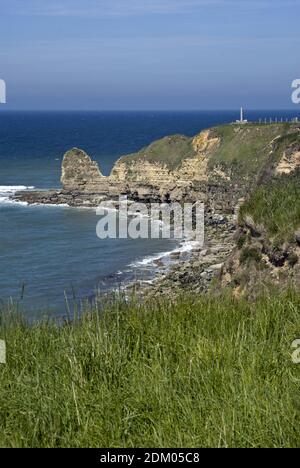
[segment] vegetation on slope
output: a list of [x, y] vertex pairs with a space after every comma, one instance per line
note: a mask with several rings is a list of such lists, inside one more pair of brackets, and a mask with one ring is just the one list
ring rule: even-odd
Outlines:
[[270, 153], [270, 143], [276, 138], [284, 135], [292, 129], [292, 124], [269, 124], [267, 125], [251, 124], [241, 126], [231, 125], [225, 125], [215, 128], [214, 132], [216, 136], [220, 137], [221, 143], [212, 156], [210, 160], [210, 166], [212, 167], [216, 164], [220, 164], [228, 168], [237, 173], [239, 177], [246, 176], [258, 175], [265, 165], [268, 160]]
[[240, 223], [244, 223], [250, 215], [254, 222], [258, 226], [262, 226], [266, 231], [268, 236], [276, 242], [294, 241], [295, 232], [300, 226], [300, 171], [296, 171], [295, 174], [279, 176], [269, 181], [268, 183], [257, 188], [246, 203], [240, 208]]
[[123, 162], [128, 163], [135, 161], [145, 160], [151, 163], [163, 163], [171, 170], [176, 169], [184, 159], [196, 157], [196, 154], [192, 144], [192, 138], [181, 135], [175, 135], [173, 136], [168, 136], [154, 142], [148, 146], [142, 149], [138, 152], [131, 155], [125, 156], [122, 160]]
[[255, 184], [266, 171], [268, 172], [278, 162], [282, 155], [285, 148], [295, 140], [300, 141], [300, 136], [295, 124], [287, 123], [282, 124], [247, 124], [242, 126], [230, 125], [223, 125], [214, 129], [214, 134], [220, 138], [220, 144], [210, 157], [209, 166], [211, 171], [216, 164], [225, 171], [230, 173], [231, 181], [242, 187], [246, 185], [252, 190]]
[[[276, 138], [283, 138], [293, 131], [295, 125], [291, 123], [266, 124], [250, 124], [241, 126], [235, 125], [223, 125], [211, 129], [212, 137], [220, 137], [220, 144], [209, 155], [211, 169], [216, 165], [235, 171], [240, 176], [249, 176], [258, 175], [268, 160], [270, 151], [270, 143]], [[192, 144], [193, 139], [182, 135], [174, 135], [163, 138], [152, 143], [138, 152], [121, 158], [123, 162], [128, 163], [135, 161], [147, 161], [151, 163], [165, 163], [169, 169], [173, 170], [180, 166], [184, 159], [196, 157], [196, 153]], [[294, 134], [297, 138], [299, 134]]]
[[299, 445], [300, 413], [298, 394], [300, 367], [291, 362], [291, 344], [295, 338], [299, 338], [300, 296], [290, 291], [284, 296], [260, 298], [256, 303], [225, 297], [215, 299], [211, 297], [180, 298], [173, 304], [169, 301], [140, 305], [134, 303], [114, 302], [101, 314], [97, 311], [86, 313], [81, 319], [61, 326], [48, 322], [34, 324], [30, 326], [21, 319], [2, 311], [0, 325], [0, 337], [7, 342], [7, 365], [0, 364], [0, 447], [63, 447], [67, 446], [142, 447], [254, 447], [294, 447]]

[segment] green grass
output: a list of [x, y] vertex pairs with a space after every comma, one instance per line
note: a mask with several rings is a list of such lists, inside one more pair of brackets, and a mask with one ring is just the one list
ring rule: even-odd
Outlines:
[[248, 263], [252, 261], [258, 263], [262, 260], [262, 256], [260, 251], [255, 248], [251, 247], [245, 247], [242, 251], [240, 257], [240, 262], [243, 264]]
[[171, 170], [176, 169], [182, 162], [185, 158], [192, 158], [196, 156], [196, 154], [192, 144], [193, 139], [182, 135], [174, 135], [165, 137], [152, 143], [148, 146], [140, 150], [139, 152], [123, 157], [122, 161], [128, 164], [134, 161], [140, 161], [138, 160], [146, 161], [150, 163], [163, 163]]
[[268, 235], [275, 241], [281, 243], [285, 241], [293, 241], [295, 232], [300, 226], [300, 185], [299, 180], [300, 174], [298, 170], [294, 175], [277, 177], [267, 184], [260, 187], [251, 195], [249, 200], [240, 208], [240, 223], [244, 222], [247, 216], [251, 216], [256, 225], [262, 225], [266, 230]]
[[[213, 136], [220, 138], [220, 145], [209, 153], [210, 167], [212, 168], [217, 165], [230, 170], [232, 174], [239, 178], [242, 176], [251, 178], [258, 174], [259, 170], [263, 169], [269, 158], [270, 148], [267, 146], [277, 137], [281, 137], [284, 141], [288, 143], [289, 139], [299, 140], [299, 136], [297, 132], [292, 132], [295, 127], [295, 125], [290, 123], [264, 124], [250, 123], [241, 127], [234, 125], [223, 125], [210, 129]], [[147, 161], [151, 163], [165, 164], [170, 170], [174, 170], [179, 167], [184, 159], [196, 157], [196, 153], [192, 144], [193, 138], [188, 137], [181, 135], [172, 135], [153, 142], [148, 146], [133, 154], [128, 155], [121, 158], [122, 162], [129, 164], [134, 161]], [[289, 132], [293, 135], [290, 139]]]
[[47, 322], [29, 325], [12, 314], [2, 312], [0, 324], [0, 338], [7, 340], [7, 365], [0, 364], [0, 446], [7, 447], [134, 447], [299, 447], [300, 420], [299, 387], [300, 365], [291, 364], [291, 342], [300, 336], [300, 296], [291, 291], [283, 296], [264, 297], [254, 303], [229, 297], [215, 298], [210, 297], [178, 298], [175, 304], [168, 300], [145, 305], [127, 304], [121, 301], [110, 304], [101, 316], [97, 311], [86, 313], [82, 319], [62, 326]]
[[220, 137], [221, 141], [220, 145], [215, 151], [210, 160], [210, 166], [212, 167], [216, 164], [220, 164], [225, 168], [230, 168], [238, 177], [245, 176], [252, 177], [257, 174], [262, 170], [268, 159], [270, 150], [268, 146], [273, 139], [281, 135], [285, 135], [287, 131], [291, 129], [291, 124], [272, 124], [268, 125], [250, 124], [241, 127], [234, 125], [223, 125], [214, 129], [215, 135]]

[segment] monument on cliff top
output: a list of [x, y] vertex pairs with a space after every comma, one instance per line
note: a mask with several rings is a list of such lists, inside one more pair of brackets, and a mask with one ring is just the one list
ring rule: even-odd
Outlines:
[[243, 109], [241, 106], [240, 113], [240, 120], [236, 120], [236, 123], [239, 124], [245, 124], [249, 121], [247, 120], [245, 120], [243, 114]]

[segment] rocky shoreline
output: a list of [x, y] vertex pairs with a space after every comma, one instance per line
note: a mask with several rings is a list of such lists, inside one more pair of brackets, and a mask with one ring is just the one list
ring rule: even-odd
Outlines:
[[207, 292], [213, 284], [214, 280], [220, 279], [224, 265], [232, 253], [236, 245], [234, 237], [236, 232], [236, 219], [234, 215], [229, 216], [215, 215], [212, 214], [206, 217], [205, 228], [205, 241], [202, 247], [196, 247], [184, 255], [175, 250], [169, 255], [172, 259], [172, 265], [167, 272], [163, 259], [157, 261], [157, 265], [158, 271], [155, 279], [151, 282], [136, 281], [124, 288], [129, 295], [132, 292], [138, 296], [146, 299], [150, 299], [159, 295], [170, 297], [175, 296], [179, 293], [184, 292], [202, 293]]
[[51, 190], [30, 190], [18, 191], [10, 198], [14, 201], [19, 202], [26, 203], [30, 205], [67, 205], [71, 207], [86, 207], [90, 208], [97, 207], [102, 201], [107, 199], [107, 197], [98, 194], [88, 193], [82, 193], [74, 191], [73, 192], [65, 190], [64, 189], [60, 190], [53, 189]]
[[[171, 253], [172, 262], [168, 269], [162, 259], [157, 259], [158, 278], [151, 282], [139, 282], [127, 287], [128, 292], [133, 289], [143, 296], [155, 296], [159, 294], [174, 295], [179, 291], [206, 292], [219, 277], [222, 285], [232, 285], [238, 293], [242, 290], [240, 272], [244, 276], [243, 284], [249, 285], [249, 277], [255, 283], [258, 269], [267, 269], [271, 278], [284, 274], [290, 279], [290, 270], [297, 271], [298, 267], [290, 266], [298, 263], [298, 250], [295, 246], [269, 247], [270, 239], [262, 235], [261, 243], [257, 246], [257, 232], [253, 237], [246, 225], [239, 240], [236, 216], [240, 205], [258, 187], [269, 184], [280, 177], [289, 176], [300, 168], [299, 123], [260, 125], [256, 123], [243, 125], [225, 125], [202, 131], [193, 138], [177, 135], [163, 138], [134, 154], [121, 157], [114, 165], [109, 177], [103, 175], [98, 164], [81, 149], [73, 148], [63, 156], [61, 180], [62, 188], [57, 190], [32, 190], [20, 191], [11, 196], [14, 201], [32, 204], [94, 208], [104, 201], [113, 200], [117, 209], [119, 197], [126, 196], [129, 202], [149, 203], [205, 203], [205, 245], [184, 255], [180, 251]], [[271, 268], [274, 256], [276, 264], [278, 255], [282, 264], [278, 271]], [[252, 275], [251, 268], [256, 270]]]
[[[235, 246], [234, 235], [236, 231], [236, 214], [222, 214], [210, 212], [205, 214], [205, 242], [201, 248], [197, 245], [188, 252], [182, 252], [176, 249], [168, 256], [169, 262], [163, 256], [153, 261], [156, 271], [154, 279], [149, 281], [137, 280], [131, 281], [121, 289], [129, 295], [133, 292], [140, 297], [147, 298], [159, 295], [165, 295], [170, 297], [184, 291], [201, 292], [207, 292], [211, 286], [214, 279], [220, 278], [224, 264], [232, 252]], [[95, 208], [104, 198], [96, 194], [80, 194], [63, 190], [25, 190], [16, 193], [11, 197], [16, 201], [26, 202], [30, 205], [67, 205], [71, 207], [85, 208]]]

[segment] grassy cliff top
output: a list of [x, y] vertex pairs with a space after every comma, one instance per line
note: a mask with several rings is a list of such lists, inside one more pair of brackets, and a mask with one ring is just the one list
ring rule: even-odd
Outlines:
[[256, 169], [261, 166], [266, 160], [269, 154], [270, 149], [269, 145], [277, 138], [281, 137], [292, 131], [293, 127], [292, 124], [263, 124], [259, 125], [253, 124], [247, 124], [242, 126], [236, 125], [226, 125], [213, 128], [212, 133], [220, 138], [220, 145], [215, 151], [211, 158], [211, 164], [239, 165], [241, 168], [251, 170]]
[[[221, 165], [229, 167], [237, 167], [242, 174], [252, 173], [263, 167], [268, 158], [269, 152], [269, 146], [274, 139], [282, 137], [299, 129], [299, 124], [290, 123], [262, 124], [250, 123], [245, 125], [223, 125], [211, 128], [211, 138], [218, 137], [221, 142], [211, 151], [207, 155], [210, 161], [210, 166]], [[151, 163], [158, 163], [166, 165], [171, 171], [180, 166], [184, 159], [195, 157], [197, 154], [193, 146], [193, 138], [180, 135], [174, 135], [163, 138], [152, 143], [148, 146], [133, 154], [122, 157], [120, 161], [124, 163], [129, 164], [135, 161], [147, 161]]]
[[184, 159], [195, 157], [196, 153], [192, 145], [192, 138], [181, 135], [174, 135], [165, 137], [152, 143], [148, 146], [143, 148], [138, 152], [123, 157], [121, 162], [129, 163], [137, 161], [146, 161], [152, 163], [158, 163], [167, 165], [172, 170], [179, 166]]

